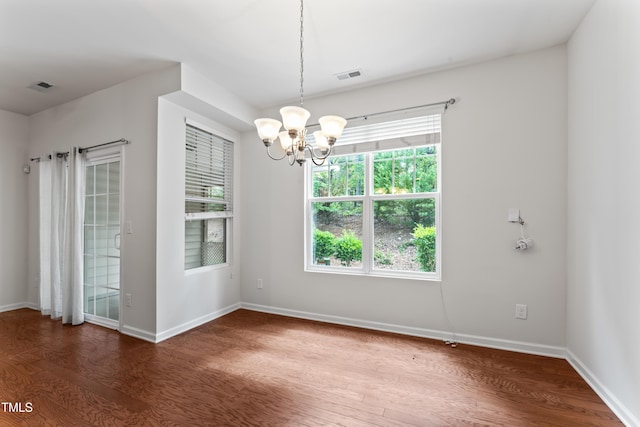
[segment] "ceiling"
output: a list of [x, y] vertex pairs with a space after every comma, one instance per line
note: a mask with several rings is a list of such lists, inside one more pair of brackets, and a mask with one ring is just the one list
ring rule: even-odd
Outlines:
[[[28, 115], [108, 87], [141, 74], [182, 62], [200, 72], [257, 108], [265, 108], [298, 98], [300, 79], [299, 55], [300, 3], [296, 0], [0, 0], [0, 109]], [[595, 0], [306, 0], [304, 7], [304, 88], [306, 97], [342, 91], [457, 66], [553, 46], [567, 41]], [[48, 91], [40, 92], [27, 87], [41, 81], [54, 84]], [[335, 75], [358, 69], [362, 76], [340, 81]]]

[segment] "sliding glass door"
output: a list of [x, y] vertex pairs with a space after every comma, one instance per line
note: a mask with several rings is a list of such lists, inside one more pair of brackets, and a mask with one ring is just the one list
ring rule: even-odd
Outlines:
[[120, 292], [120, 243], [121, 221], [120, 214], [121, 198], [120, 191], [121, 185], [120, 154], [100, 158], [88, 159], [86, 169], [85, 211], [84, 230], [84, 309], [87, 320], [115, 328], [119, 328], [121, 299]]

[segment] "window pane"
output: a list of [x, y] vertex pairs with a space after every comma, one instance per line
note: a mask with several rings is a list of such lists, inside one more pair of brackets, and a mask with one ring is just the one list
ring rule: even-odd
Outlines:
[[94, 283], [95, 270], [94, 261], [94, 257], [91, 255], [84, 255], [84, 281], [85, 285], [93, 285]]
[[120, 163], [121, 162], [118, 161], [109, 163], [109, 181], [108, 183], [109, 193], [114, 194], [118, 194], [120, 191]]
[[104, 164], [100, 164], [95, 166], [96, 181], [95, 188], [95, 194], [107, 194], [108, 176], [108, 164], [106, 163]]
[[93, 196], [86, 196], [85, 199], [85, 217], [84, 222], [87, 224], [93, 224], [94, 222], [95, 201], [95, 197]]
[[112, 194], [108, 196], [108, 224], [119, 224], [120, 220], [119, 216], [120, 214], [120, 210], [119, 203], [120, 199], [119, 194]]
[[95, 314], [94, 299], [94, 287], [92, 286], [86, 286], [85, 284], [84, 289], [84, 309], [87, 314]]
[[403, 194], [421, 192], [437, 192], [437, 162], [435, 146], [425, 146], [427, 147], [413, 148], [374, 153], [374, 194]]
[[85, 185], [86, 195], [90, 195], [94, 194], [95, 186], [94, 180], [95, 166], [87, 166], [86, 168], [86, 172]]
[[108, 297], [108, 318], [118, 321], [119, 317], [119, 306], [120, 292], [117, 290], [109, 290]]
[[108, 255], [109, 240], [109, 234], [106, 226], [94, 226], [94, 245], [93, 249], [95, 254], [100, 256], [104, 256]]
[[202, 266], [223, 264], [226, 263], [226, 218], [213, 218], [215, 219], [195, 220], [185, 221], [185, 269], [197, 268]]
[[374, 268], [405, 271], [435, 271], [435, 199], [410, 199], [408, 200], [379, 200], [373, 202], [374, 218]]
[[351, 201], [353, 202], [336, 202], [312, 203], [313, 217], [313, 265], [326, 265], [362, 268], [362, 202]]
[[321, 167], [314, 167], [312, 172], [313, 186], [313, 197], [329, 197], [329, 188], [328, 184], [329, 168], [328, 166], [323, 166]]
[[105, 255], [96, 257], [94, 262], [95, 270], [95, 285], [106, 286], [108, 281], [108, 259]]
[[427, 146], [427, 147], [416, 148], [416, 192], [434, 192], [438, 191], [437, 172], [437, 146]]
[[105, 225], [107, 224], [108, 202], [108, 197], [105, 193], [105, 195], [100, 195], [95, 197], [95, 207], [94, 205], [95, 213], [95, 224]]
[[108, 267], [108, 279], [107, 284], [110, 288], [115, 289], [119, 289], [120, 285], [120, 258], [108, 258], [107, 269]]
[[202, 258], [201, 253], [201, 246], [204, 224], [201, 220], [185, 221], [185, 269], [196, 268], [202, 266], [201, 261]]
[[120, 227], [108, 226], [107, 229], [107, 239], [106, 243], [107, 251], [107, 255], [110, 256], [119, 257], [120, 253], [119, 247], [120, 247]]
[[312, 170], [313, 184], [313, 193], [314, 197], [327, 197], [364, 195], [364, 155], [352, 155], [350, 156], [339, 156], [331, 157], [321, 166], [314, 166]]
[[101, 317], [107, 317], [108, 315], [107, 311], [108, 303], [108, 293], [107, 288], [103, 287], [95, 287], [95, 292], [94, 296], [95, 304], [95, 315]]
[[91, 255], [95, 254], [94, 227], [89, 225], [85, 225], [84, 230], [84, 250], [85, 254]]

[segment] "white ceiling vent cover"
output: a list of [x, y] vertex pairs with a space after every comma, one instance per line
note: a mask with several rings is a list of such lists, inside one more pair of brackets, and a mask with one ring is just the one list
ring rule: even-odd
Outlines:
[[46, 92], [50, 90], [50, 89], [54, 87], [54, 85], [50, 83], [43, 81], [39, 81], [41, 82], [35, 82], [28, 86], [28, 88], [41, 92]]
[[359, 77], [363, 74], [361, 69], [356, 69], [354, 70], [348, 71], [340, 73], [335, 75], [338, 80], [346, 80], [354, 78]]

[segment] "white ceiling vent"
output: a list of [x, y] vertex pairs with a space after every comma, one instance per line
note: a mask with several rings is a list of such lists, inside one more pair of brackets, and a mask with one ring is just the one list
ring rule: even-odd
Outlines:
[[35, 82], [28, 86], [28, 88], [41, 92], [46, 92], [50, 90], [50, 89], [54, 87], [54, 85], [50, 83], [43, 81], [39, 81], [41, 82]]
[[338, 80], [346, 80], [354, 78], [359, 77], [363, 74], [361, 69], [355, 69], [357, 70], [353, 70], [340, 73], [335, 75]]

